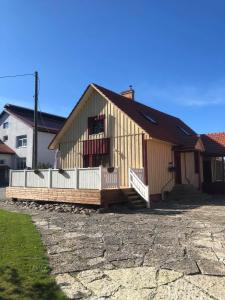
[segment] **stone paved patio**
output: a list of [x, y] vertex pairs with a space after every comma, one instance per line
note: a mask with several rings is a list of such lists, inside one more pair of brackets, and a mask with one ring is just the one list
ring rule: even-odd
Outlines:
[[[47, 249], [53, 274], [55, 274], [57, 282], [71, 299], [183, 299], [225, 299], [225, 200], [216, 199], [205, 204], [192, 205], [188, 204], [171, 204], [158, 209], [135, 212], [129, 211], [118, 213], [91, 214], [91, 216], [63, 213], [19, 209], [27, 213], [31, 213], [34, 222], [41, 233], [43, 241]], [[18, 210], [17, 206], [4, 202], [0, 202], [0, 208]]]

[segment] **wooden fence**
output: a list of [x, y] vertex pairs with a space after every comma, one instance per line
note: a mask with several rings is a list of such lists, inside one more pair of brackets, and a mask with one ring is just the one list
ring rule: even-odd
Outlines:
[[80, 168], [60, 170], [58, 169], [42, 169], [35, 172], [34, 170], [10, 170], [10, 180], [9, 185], [15, 187], [26, 187], [49, 188], [63, 188], [86, 189], [96, 189], [103, 190], [101, 189], [119, 188], [119, 173], [118, 168], [114, 168], [109, 172], [107, 168], [99, 167], [94, 168]]

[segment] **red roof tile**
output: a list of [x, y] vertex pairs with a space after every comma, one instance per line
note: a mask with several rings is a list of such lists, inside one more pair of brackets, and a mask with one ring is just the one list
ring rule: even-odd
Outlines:
[[15, 154], [15, 152], [9, 147], [0, 140], [0, 154]]
[[205, 147], [205, 149], [208, 154], [215, 155], [224, 155], [225, 157], [225, 132], [221, 132], [217, 133], [213, 133], [203, 134], [202, 133], [201, 138]]

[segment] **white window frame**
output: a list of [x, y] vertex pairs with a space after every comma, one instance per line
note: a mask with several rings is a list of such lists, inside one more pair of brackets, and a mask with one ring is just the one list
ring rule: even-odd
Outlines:
[[5, 129], [9, 128], [9, 122], [7, 121], [3, 123], [3, 129]]
[[8, 135], [4, 135], [6, 136], [3, 136], [3, 142], [8, 141]]
[[[27, 135], [19, 135], [21, 136], [17, 136], [16, 139], [16, 148], [26, 148], [27, 146]], [[21, 145], [18, 144], [21, 142]]]

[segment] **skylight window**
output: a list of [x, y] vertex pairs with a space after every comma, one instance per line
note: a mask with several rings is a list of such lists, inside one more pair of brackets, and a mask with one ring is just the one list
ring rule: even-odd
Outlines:
[[180, 126], [176, 126], [186, 135], [190, 135], [190, 132], [187, 132], [189, 131], [184, 128]]
[[157, 121], [151, 116], [147, 113], [140, 112], [141, 115], [146, 119], [153, 124], [157, 124]]

